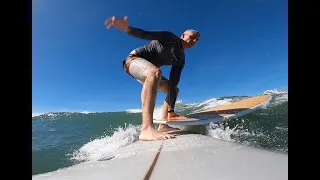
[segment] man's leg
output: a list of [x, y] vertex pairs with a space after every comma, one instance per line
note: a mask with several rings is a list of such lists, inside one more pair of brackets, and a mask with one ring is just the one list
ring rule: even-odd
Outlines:
[[131, 75], [143, 83], [143, 87], [141, 92], [142, 112], [142, 125], [141, 132], [139, 138], [141, 140], [147, 140], [145, 141], [154, 140], [159, 140], [172, 138], [176, 137], [173, 135], [169, 135], [158, 131], [154, 128], [153, 121], [153, 115], [156, 99], [157, 91], [157, 87], [160, 80], [161, 80], [162, 74], [161, 70], [146, 60], [141, 58], [133, 60], [129, 68], [129, 70]]
[[[169, 127], [168, 125], [164, 124], [160, 124], [158, 128], [158, 131], [163, 132], [174, 131], [181, 130], [178, 128]], [[168, 104], [165, 99], [163, 104], [162, 111], [162, 119], [166, 119], [168, 116]], [[168, 80], [164, 80], [161, 84], [162, 84], [160, 88], [159, 87], [159, 91], [160, 91], [166, 94], [167, 96], [168, 92]], [[176, 91], [179, 93], [179, 90]]]

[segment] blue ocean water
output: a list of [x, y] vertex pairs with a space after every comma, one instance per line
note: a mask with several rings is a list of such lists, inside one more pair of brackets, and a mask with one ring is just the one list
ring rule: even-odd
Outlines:
[[[80, 113], [72, 112], [53, 112], [35, 116], [32, 117], [32, 175], [40, 174], [71, 166], [84, 161], [94, 161], [112, 154], [121, 148], [130, 144], [138, 140], [141, 122], [141, 109], [131, 109], [121, 112], [84, 112]], [[249, 146], [254, 146], [288, 153], [288, 93], [284, 90], [268, 90], [262, 93], [273, 95], [271, 101], [265, 106], [243, 117], [224, 122], [207, 125], [205, 135], [215, 138], [222, 139], [228, 141], [234, 141]], [[234, 96], [230, 97], [220, 97], [209, 99], [203, 102], [199, 102], [188, 104], [178, 101], [176, 107], [177, 113], [185, 115], [198, 111], [237, 101], [248, 97], [242, 96]], [[154, 118], [161, 119], [161, 107], [155, 107]]]

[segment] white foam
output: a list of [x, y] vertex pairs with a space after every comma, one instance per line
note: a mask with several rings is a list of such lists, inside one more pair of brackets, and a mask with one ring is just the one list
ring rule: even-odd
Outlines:
[[122, 128], [122, 127], [117, 128], [112, 136], [104, 136], [100, 138], [97, 138], [92, 141], [89, 142], [84, 145], [79, 149], [77, 151], [73, 152], [71, 159], [82, 161], [89, 161], [96, 160], [107, 157], [108, 156], [113, 156], [114, 153], [119, 149], [132, 143], [138, 139], [140, 126], [134, 126], [130, 124], [126, 127]]
[[179, 103], [183, 103], [182, 99], [178, 99], [176, 102], [176, 104]]
[[203, 107], [199, 110], [196, 111], [199, 111], [212, 108], [219, 106], [224, 105], [230, 104], [232, 101], [232, 99], [228, 99], [228, 98], [220, 100], [219, 100], [216, 98], [211, 98], [213, 99], [209, 99], [203, 102], [196, 105], [196, 107], [198, 107], [205, 106]]
[[85, 114], [88, 114], [92, 112], [87, 111], [83, 111], [79, 113]]
[[158, 106], [160, 107], [156, 107], [154, 110], [154, 111], [153, 115], [154, 119], [162, 119], [162, 106]]
[[289, 93], [287, 91], [283, 90], [274, 89], [272, 90], [267, 90], [263, 93], [266, 94], [284, 94]]
[[[248, 132], [248, 129], [242, 129], [244, 128], [238, 125], [233, 128], [230, 128], [226, 123], [225, 127], [223, 124], [215, 124], [211, 123], [213, 124], [208, 125], [206, 131], [207, 129], [207, 135], [211, 137], [223, 140], [232, 142], [236, 141], [234, 137], [244, 136], [249, 137], [265, 137], [268, 135], [266, 135], [261, 132]], [[249, 141], [245, 141], [241, 143], [248, 145], [250, 145], [253, 143], [247, 142]]]
[[238, 130], [235, 130], [237, 126], [232, 129], [231, 129], [227, 126], [228, 127], [223, 127], [223, 125], [215, 124], [211, 123], [211, 124], [207, 126], [207, 135], [211, 137], [228, 141], [234, 141], [231, 136], [233, 134], [239, 133], [238, 132]]
[[264, 92], [267, 94], [273, 95], [272, 96], [274, 99], [275, 100], [270, 103], [268, 103], [268, 106], [271, 106], [269, 107], [279, 105], [283, 103], [288, 101], [288, 93], [285, 91], [272, 90], [268, 90]]
[[283, 94], [280, 96], [275, 97], [275, 101], [277, 104], [281, 104], [281, 103], [289, 101], [288, 100], [288, 94]]
[[[153, 115], [154, 119], [161, 119], [162, 117], [162, 106], [158, 106], [160, 107], [155, 107]], [[142, 109], [129, 109], [125, 111], [128, 113], [141, 113], [142, 111]]]
[[40, 116], [41, 115], [46, 113], [44, 113], [32, 112], [32, 117]]
[[142, 109], [129, 109], [127, 110], [126, 111], [126, 112], [131, 113], [141, 113], [142, 111]]
[[48, 115], [46, 116], [52, 117], [56, 117], [58, 115], [53, 113], [49, 113], [45, 115]]
[[283, 131], [288, 131], [288, 127], [282, 127], [276, 126], [275, 129]]

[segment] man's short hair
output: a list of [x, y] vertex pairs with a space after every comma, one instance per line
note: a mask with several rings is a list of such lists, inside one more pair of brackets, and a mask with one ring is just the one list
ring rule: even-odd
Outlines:
[[200, 38], [200, 33], [197, 31], [193, 29], [188, 29], [185, 31], [191, 31], [197, 33]]

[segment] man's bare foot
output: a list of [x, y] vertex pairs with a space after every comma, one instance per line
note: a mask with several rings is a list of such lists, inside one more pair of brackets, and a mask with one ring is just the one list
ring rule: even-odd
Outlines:
[[188, 118], [184, 116], [181, 116], [177, 114], [174, 112], [169, 112], [168, 115], [168, 119], [167, 117], [168, 120], [173, 119], [178, 119], [183, 120]]
[[146, 129], [142, 129], [139, 136], [139, 140], [143, 141], [147, 141], [162, 140], [168, 139], [175, 138], [175, 135], [172, 135], [166, 134], [157, 130], [152, 127]]
[[158, 131], [163, 132], [173, 131], [177, 131], [181, 129], [177, 128], [169, 127], [168, 125], [164, 124], [160, 124], [158, 128]]

